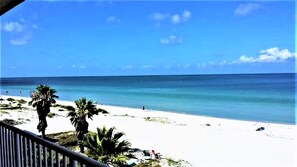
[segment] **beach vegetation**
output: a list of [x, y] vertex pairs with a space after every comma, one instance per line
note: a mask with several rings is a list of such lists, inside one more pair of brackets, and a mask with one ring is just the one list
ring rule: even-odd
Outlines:
[[5, 110], [14, 110], [22, 108], [21, 107], [20, 105], [14, 106], [13, 106], [10, 104], [0, 104], [0, 109]]
[[23, 99], [20, 99], [16, 101], [20, 104], [26, 104], [27, 102], [27, 101]]
[[[75, 111], [75, 108], [73, 106], [69, 105], [53, 104], [55, 105], [52, 105], [52, 107], [57, 107], [70, 111]], [[64, 110], [63, 109], [63, 111], [64, 111]]]
[[0, 113], [5, 114], [9, 114], [9, 112], [2, 110], [0, 110]]
[[73, 106], [69, 105], [65, 106], [60, 106], [63, 108], [69, 111], [75, 111], [75, 108]]
[[2, 108], [7, 108], [12, 106], [8, 104], [7, 104], [0, 104], [1, 109]]
[[5, 119], [0, 122], [2, 122], [7, 124], [10, 125], [15, 126], [13, 125], [18, 125], [24, 123], [22, 121], [18, 121], [11, 119]]
[[135, 116], [132, 116], [127, 114], [124, 114], [120, 115], [112, 115], [115, 116], [126, 117], [135, 118]]
[[84, 97], [80, 99], [75, 101], [76, 107], [76, 109], [72, 111], [70, 111], [67, 115], [67, 117], [70, 117], [70, 120], [72, 124], [75, 128], [76, 134], [78, 140], [78, 144], [80, 147], [80, 152], [84, 153], [84, 147], [82, 143], [84, 137], [87, 132], [88, 134], [88, 129], [89, 123], [88, 125], [87, 118], [88, 118], [92, 120], [93, 115], [98, 115], [99, 111], [96, 109], [94, 104], [92, 100], [88, 100]]
[[36, 108], [39, 120], [39, 122], [37, 126], [37, 129], [42, 133], [42, 137], [45, 138], [45, 132], [47, 125], [46, 117], [47, 117], [50, 112], [50, 108], [52, 104], [56, 103], [56, 101], [55, 99], [59, 97], [55, 94], [58, 92], [54, 89], [51, 89], [49, 86], [45, 85], [40, 85], [38, 86], [37, 86], [35, 91], [33, 92], [31, 96], [31, 101], [27, 104], [31, 105]]
[[139, 163], [139, 164], [134, 167], [161, 167], [160, 162], [160, 160], [155, 159], [151, 159], [146, 162]]
[[100, 108], [96, 108], [97, 112], [100, 113], [105, 114], [109, 114], [109, 112], [105, 110]]
[[168, 118], [156, 117], [145, 117], [144, 120], [146, 121], [153, 122], [157, 122], [165, 124], [170, 124], [170, 122]]
[[129, 141], [125, 140], [120, 140], [125, 134], [122, 132], [115, 132], [115, 127], [109, 128], [108, 130], [105, 126], [101, 128], [97, 128], [97, 133], [88, 133], [85, 137], [83, 144], [87, 149], [87, 155], [92, 158], [100, 161], [107, 164], [113, 164], [111, 165], [121, 166], [125, 164], [128, 159], [128, 157], [126, 153], [130, 150], [131, 143]]
[[61, 107], [61, 105], [59, 104], [52, 104], [51, 108], [52, 107]]
[[50, 118], [52, 118], [57, 115], [57, 114], [50, 112], [48, 114], [49, 119]]
[[12, 102], [14, 102], [16, 100], [12, 98], [7, 98], [7, 101]]
[[52, 139], [59, 145], [64, 146], [68, 148], [76, 148], [77, 146], [77, 138], [75, 132], [76, 131], [65, 131], [67, 132], [62, 132], [58, 133], [48, 134], [47, 137]]

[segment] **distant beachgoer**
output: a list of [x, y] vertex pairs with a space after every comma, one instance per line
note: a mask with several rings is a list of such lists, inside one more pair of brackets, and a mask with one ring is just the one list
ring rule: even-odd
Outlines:
[[145, 110], [145, 107], [143, 105], [142, 110]]
[[154, 149], [153, 151], [152, 149], [151, 154], [152, 159], [155, 159], [156, 158], [155, 153]]
[[6, 91], [6, 94], [8, 94], [8, 91]]

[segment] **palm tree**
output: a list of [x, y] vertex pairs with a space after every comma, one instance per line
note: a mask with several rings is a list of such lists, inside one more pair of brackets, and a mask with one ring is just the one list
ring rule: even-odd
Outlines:
[[90, 119], [92, 119], [93, 115], [98, 114], [100, 110], [97, 109], [91, 100], [87, 101], [86, 98], [82, 98], [80, 99], [75, 101], [75, 102], [77, 109], [69, 112], [67, 116], [68, 117], [70, 117], [70, 120], [73, 125], [74, 125], [76, 132], [76, 136], [78, 140], [78, 144], [80, 147], [80, 152], [84, 153], [84, 147], [82, 144], [82, 143], [84, 136], [88, 131], [88, 127], [89, 125], [86, 119], [87, 116]]
[[55, 99], [59, 97], [55, 94], [58, 92], [54, 89], [51, 89], [49, 86], [45, 85], [40, 85], [36, 87], [36, 91], [32, 91], [34, 92], [31, 94], [31, 100], [29, 103], [29, 105], [31, 105], [36, 108], [39, 120], [39, 122], [37, 128], [40, 131], [38, 132], [42, 132], [42, 137], [45, 138], [45, 130], [47, 126], [47, 123], [46, 118], [48, 114], [50, 111], [50, 106], [56, 102]]
[[100, 161], [104, 163], [108, 163], [117, 164], [121, 165], [125, 163], [127, 159], [127, 156], [123, 155], [130, 149], [131, 144], [129, 141], [125, 140], [120, 141], [120, 138], [125, 135], [123, 132], [115, 132], [115, 127], [108, 129], [107, 130], [105, 126], [102, 128], [97, 128], [97, 134], [93, 133], [89, 133], [85, 138], [84, 142], [84, 146], [89, 149], [88, 150], [91, 157]]

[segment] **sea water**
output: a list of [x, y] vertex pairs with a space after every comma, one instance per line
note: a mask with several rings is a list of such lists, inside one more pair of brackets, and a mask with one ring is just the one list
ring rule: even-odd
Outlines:
[[83, 97], [105, 105], [123, 106], [127, 107], [140, 108], [144, 107], [148, 110], [159, 110], [196, 115], [243, 120], [291, 124], [295, 124], [295, 74], [232, 74], [228, 75], [191, 75], [149, 76], [117, 76], [85, 77], [41, 77], [19, 78], [1, 78], [1, 95], [12, 95], [30, 97], [30, 93], [40, 84], [46, 84], [57, 90], [57, 94], [60, 100], [68, 100], [73, 101]]

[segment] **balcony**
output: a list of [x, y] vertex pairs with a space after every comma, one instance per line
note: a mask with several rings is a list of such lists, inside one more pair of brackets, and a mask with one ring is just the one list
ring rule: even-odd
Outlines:
[[6, 124], [0, 121], [0, 167], [63, 167], [107, 167], [107, 165], [98, 162], [85, 156], [67, 149], [49, 141], [43, 139], [30, 132], [21, 130], [15, 127]]

